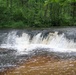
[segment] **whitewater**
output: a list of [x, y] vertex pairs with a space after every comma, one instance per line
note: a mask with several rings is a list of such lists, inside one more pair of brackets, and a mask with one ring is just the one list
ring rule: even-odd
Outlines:
[[16, 29], [12, 29], [0, 30], [0, 71], [4, 71], [7, 68], [13, 67], [17, 66], [18, 63], [22, 63], [23, 61], [27, 61], [29, 59], [34, 56], [42, 55], [49, 56], [53, 56], [62, 60], [63, 58], [63, 60], [66, 59], [76, 59], [76, 28], [50, 28], [48, 29], [42, 29], [38, 30], [28, 29], [22, 29], [24, 30], [18, 29], [20, 30]]
[[66, 30], [63, 29], [59, 30], [61, 29], [55, 30], [50, 29], [48, 30], [37, 30], [39, 31], [35, 30], [28, 30], [30, 31], [26, 30], [21, 31], [19, 30], [11, 30], [7, 32], [9, 33], [5, 32], [1, 34], [1, 38], [3, 38], [3, 39], [0, 45], [0, 48], [13, 49], [18, 51], [16, 52], [23, 53], [29, 53], [30, 51], [37, 50], [43, 48], [49, 51], [50, 52], [61, 52], [65, 53], [68, 52], [68, 53], [72, 52], [76, 52], [76, 44], [75, 40], [76, 36], [76, 32], [75, 29], [71, 29], [70, 31], [70, 29], [66, 29]]

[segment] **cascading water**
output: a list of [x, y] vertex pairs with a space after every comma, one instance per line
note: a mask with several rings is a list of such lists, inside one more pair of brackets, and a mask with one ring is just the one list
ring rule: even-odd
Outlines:
[[65, 58], [76, 57], [76, 29], [72, 28], [74, 29], [60, 29], [54, 30], [56, 29], [52, 30], [54, 29], [44, 30], [7, 30], [3, 31], [5, 30], [0, 30], [0, 68], [1, 70], [6, 67], [9, 67], [10, 65], [15, 66], [16, 64], [16, 63], [20, 62], [26, 58], [26, 59], [30, 56], [35, 54], [36, 56], [36, 54], [47, 53], [48, 51], [48, 54], [52, 54], [51, 53], [62, 58]]
[[[44, 37], [43, 32], [39, 32], [31, 37], [31, 34], [30, 34], [26, 32], [22, 32], [20, 36], [16, 34], [19, 32], [17, 31], [13, 31], [9, 32], [5, 38], [4, 38], [0, 47], [1, 48], [13, 49], [21, 52], [23, 51], [27, 52], [25, 51], [29, 52], [27, 51], [32, 50], [38, 48], [49, 48], [50, 50], [51, 52], [51, 50], [57, 52], [76, 52], [76, 43], [72, 40], [74, 39], [68, 40], [70, 39], [66, 38], [66, 36], [63, 32], [62, 34], [58, 34], [59, 32], [58, 31], [52, 32], [49, 31], [47, 34], [48, 35], [45, 35]], [[33, 33], [35, 33], [34, 31]]]

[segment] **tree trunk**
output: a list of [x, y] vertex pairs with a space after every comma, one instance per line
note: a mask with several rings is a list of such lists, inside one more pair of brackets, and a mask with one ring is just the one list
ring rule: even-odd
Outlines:
[[72, 19], [74, 25], [76, 14], [76, 2], [72, 2], [74, 3], [71, 3], [72, 9], [72, 18], [73, 20]]
[[12, 8], [13, 0], [10, 0], [10, 11], [12, 14]]
[[7, 7], [9, 7], [9, 0], [7, 0]]

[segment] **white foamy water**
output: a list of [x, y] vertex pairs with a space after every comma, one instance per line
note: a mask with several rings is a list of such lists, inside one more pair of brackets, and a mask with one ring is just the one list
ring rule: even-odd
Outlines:
[[3, 41], [3, 42], [0, 47], [1, 48], [14, 49], [18, 51], [19, 52], [24, 52], [22, 51], [28, 52], [34, 50], [32, 49], [41, 48], [48, 48], [51, 50], [49, 51], [60, 52], [76, 52], [76, 43], [72, 40], [70, 40], [66, 39], [65, 35], [63, 34], [65, 33], [58, 35], [58, 32], [51, 33], [51, 32], [45, 37], [42, 36], [42, 32], [38, 33], [31, 38], [31, 35], [27, 33], [24, 32], [24, 34], [23, 32], [21, 36], [19, 36], [15, 33], [17, 33], [17, 31], [12, 31], [10, 32], [9, 32], [7, 36]]

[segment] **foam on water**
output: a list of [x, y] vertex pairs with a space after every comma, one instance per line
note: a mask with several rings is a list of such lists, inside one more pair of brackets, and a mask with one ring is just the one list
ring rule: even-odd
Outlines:
[[48, 48], [51, 50], [49, 51], [58, 52], [76, 52], [76, 43], [72, 40], [70, 40], [66, 38], [64, 33], [63, 33], [59, 35], [58, 32], [53, 32], [55, 33], [50, 32], [46, 37], [43, 37], [42, 32], [40, 32], [35, 35], [31, 38], [31, 35], [25, 32], [21, 34], [23, 35], [19, 36], [17, 35], [17, 31], [12, 31], [8, 33], [7, 38], [6, 36], [2, 43], [0, 47], [1, 48], [14, 49], [18, 51], [19, 52], [24, 52], [24, 51], [28, 53], [28, 52], [34, 50], [32, 49], [41, 48]]

